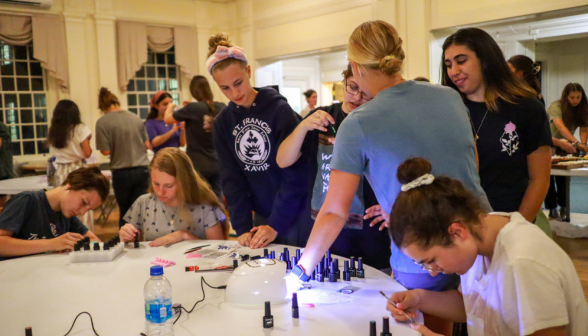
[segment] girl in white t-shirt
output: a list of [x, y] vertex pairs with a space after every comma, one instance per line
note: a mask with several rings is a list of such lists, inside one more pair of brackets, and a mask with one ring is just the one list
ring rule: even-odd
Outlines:
[[[416, 310], [458, 322], [467, 322], [469, 336], [496, 335], [562, 335], [579, 336], [588, 333], [588, 306], [576, 271], [568, 255], [538, 228], [529, 222], [519, 213], [485, 213], [479, 201], [458, 181], [442, 176], [431, 176], [432, 165], [423, 158], [414, 158], [406, 161], [398, 167], [397, 178], [404, 185], [393, 206], [390, 217], [390, 232], [393, 241], [402, 251], [434, 276], [440, 273], [458, 273], [461, 277], [460, 289], [440, 292], [433, 292], [419, 289], [392, 294], [391, 300], [397, 304], [397, 309], [389, 303], [387, 308], [398, 321], [408, 320], [404, 313], [413, 318], [417, 316]], [[422, 325], [411, 326], [426, 336], [435, 334]]]
[[[65, 99], [58, 102], [54, 110], [47, 138], [47, 143], [50, 147], [50, 151], [55, 157], [55, 162], [56, 170], [54, 178], [54, 185], [59, 186], [64, 182], [70, 172], [85, 166], [85, 160], [91, 156], [92, 152], [89, 142], [92, 134], [90, 129], [82, 123], [79, 108], [73, 101]], [[89, 210], [84, 216], [80, 216], [80, 220], [93, 232], [93, 211]]]

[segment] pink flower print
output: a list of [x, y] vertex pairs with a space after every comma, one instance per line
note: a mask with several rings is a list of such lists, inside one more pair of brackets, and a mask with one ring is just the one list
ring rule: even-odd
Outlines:
[[510, 122], [506, 125], [505, 126], [504, 131], [507, 133], [511, 133], [515, 131], [516, 129], [516, 125], [511, 122]]

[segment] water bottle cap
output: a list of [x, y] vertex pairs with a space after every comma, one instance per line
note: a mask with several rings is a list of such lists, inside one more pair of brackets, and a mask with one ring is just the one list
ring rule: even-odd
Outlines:
[[159, 276], [164, 274], [163, 269], [163, 267], [159, 265], [155, 265], [150, 268], [150, 275], [153, 276]]

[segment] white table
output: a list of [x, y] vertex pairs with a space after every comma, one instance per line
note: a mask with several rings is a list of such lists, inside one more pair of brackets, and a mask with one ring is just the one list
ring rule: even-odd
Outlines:
[[7, 195], [12, 195], [17, 194], [24, 191], [32, 191], [46, 189], [51, 189], [54, 187], [48, 186], [47, 177], [46, 175], [39, 175], [37, 176], [31, 176], [19, 178], [9, 179], [0, 181], [0, 194]]
[[569, 169], [570, 170], [562, 169], [551, 169], [551, 175], [556, 176], [561, 176], [565, 177], [565, 192], [567, 196], [567, 206], [565, 207], [567, 212], [567, 222], [570, 222], [570, 202], [571, 204], [570, 195], [570, 186], [571, 176], [581, 176], [585, 177], [588, 176], [588, 167], [581, 167], [583, 168]]
[[[186, 259], [183, 253], [188, 248], [201, 245], [197, 242], [182, 242], [167, 248], [151, 248], [143, 242], [140, 249], [129, 248], [112, 262], [94, 263], [69, 263], [68, 255], [52, 254], [40, 255], [8, 260], [0, 262], [0, 335], [22, 335], [25, 327], [32, 326], [34, 336], [44, 336], [65, 335], [78, 312], [87, 311], [92, 314], [95, 328], [101, 336], [137, 335], [144, 330], [144, 310], [143, 287], [149, 276], [150, 261], [157, 257], [175, 261], [177, 265], [164, 269], [165, 275], [171, 282], [173, 290], [173, 302], [179, 302], [188, 309], [202, 297], [200, 281], [202, 275], [211, 286], [224, 286], [231, 272], [209, 272], [203, 273], [186, 272], [184, 267], [201, 263], [203, 259]], [[339, 289], [349, 284], [362, 288], [350, 296], [354, 302], [329, 305], [318, 305], [313, 308], [301, 307], [299, 320], [291, 318], [291, 304], [271, 306], [275, 325], [273, 329], [262, 329], [263, 308], [239, 308], [225, 302], [225, 291], [205, 287], [206, 299], [189, 315], [184, 312], [174, 327], [176, 336], [193, 335], [334, 335], [367, 335], [369, 331], [369, 320], [376, 320], [379, 334], [382, 326], [382, 317], [391, 315], [385, 310], [386, 301], [379, 293], [380, 289], [389, 295], [404, 288], [387, 275], [366, 265], [366, 279], [352, 278], [351, 282], [324, 283], [310, 282], [315, 286], [314, 291]], [[88, 316], [81, 315], [70, 335], [93, 335]], [[392, 334], [396, 336], [409, 335], [419, 335], [406, 324], [398, 324], [391, 319], [390, 324]], [[257, 255], [264, 252], [242, 248], [239, 252]], [[270, 245], [269, 249], [278, 253], [283, 251], [283, 245]], [[423, 319], [421, 314], [415, 321], [422, 324]], [[225, 242], [211, 241], [213, 249], [216, 244]]]

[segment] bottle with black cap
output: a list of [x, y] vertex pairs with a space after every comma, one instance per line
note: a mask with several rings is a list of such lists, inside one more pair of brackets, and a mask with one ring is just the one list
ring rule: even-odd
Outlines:
[[298, 264], [298, 259], [294, 256], [292, 256], [291, 261], [292, 259], [291, 264], [293, 266], [294, 266]]
[[268, 250], [266, 247], [264, 250], [264, 258], [267, 258], [269, 254], [268, 255]]
[[370, 329], [369, 336], [377, 336], [376, 331], [376, 321], [370, 321]]
[[298, 319], [299, 317], [299, 309], [297, 299], [297, 293], [293, 293], [292, 296], [292, 317]]
[[349, 261], [347, 260], [345, 260], [344, 263], [343, 280], [346, 281], [350, 281], [349, 265]]
[[86, 251], [90, 251], [90, 246], [89, 242], [84, 242], [83, 249]]
[[384, 317], [383, 320], [383, 330], [380, 334], [380, 336], [392, 336], [392, 335], [389, 331], [389, 319], [388, 317]]
[[352, 256], [350, 258], [350, 264], [349, 269], [350, 275], [351, 277], [355, 277], [356, 275], [355, 262], [355, 258], [356, 257]]
[[286, 270], [288, 271], [292, 270], [292, 265], [290, 261], [286, 260], [285, 263], [286, 261]]
[[336, 282], [337, 280], [337, 276], [335, 268], [335, 262], [332, 262], [329, 274], [329, 282]]
[[103, 244], [103, 250], [106, 251], [110, 250], [110, 243], [106, 242], [104, 243]]
[[296, 257], [299, 261], [301, 257], [301, 251], [300, 249], [296, 249]]
[[32, 329], [32, 327], [26, 327], [25, 330], [25, 336], [33, 336]]
[[283, 253], [280, 253], [279, 258], [280, 261], [285, 261], [285, 257]]
[[74, 252], [80, 251], [80, 247], [79, 243], [76, 243], [74, 246]]
[[358, 260], [358, 266], [356, 270], [356, 277], [359, 278], [365, 278], [365, 271], [363, 267], [363, 261], [361, 257], [359, 257]]
[[288, 248], [284, 248], [284, 256], [285, 260], [290, 260], [290, 257]]
[[324, 274], [321, 272], [323, 272], [322, 265], [321, 266], [319, 262], [319, 266], [317, 266], [315, 271], [316, 273], [316, 280], [319, 282], [324, 282]]
[[100, 250], [100, 246], [98, 242], [94, 242], [93, 249], [94, 251], [98, 251]]
[[336, 275], [336, 279], [338, 280], [341, 279], [341, 273], [339, 269], [338, 260], [336, 257], [334, 260], [333, 258], [334, 267]]
[[266, 328], [273, 328], [274, 324], [273, 315], [271, 315], [271, 310], [270, 301], [265, 301], [265, 314], [263, 317], [263, 327]]
[[137, 232], [134, 239], [134, 248], [139, 248], [140, 246], [139, 241], [138, 232]]
[[238, 265], [238, 260], [236, 259], [234, 260], [233, 261], [233, 269], [234, 269], [238, 268], [239, 264]]
[[270, 254], [270, 259], [274, 259], [275, 260], [276, 259], [275, 255], [275, 251], [271, 251]]

